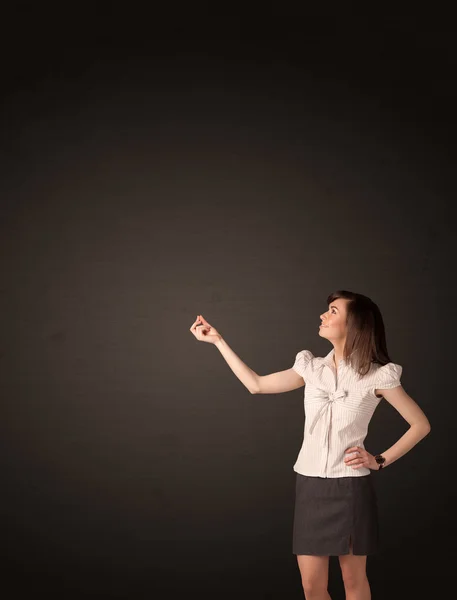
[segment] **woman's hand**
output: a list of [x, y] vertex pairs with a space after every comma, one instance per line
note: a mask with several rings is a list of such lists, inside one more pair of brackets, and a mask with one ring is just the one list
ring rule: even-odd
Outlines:
[[222, 338], [221, 334], [204, 319], [201, 315], [197, 315], [197, 319], [191, 326], [190, 330], [197, 339], [197, 340], [214, 344]]
[[351, 447], [344, 452], [350, 454], [344, 458], [345, 464], [355, 469], [362, 467], [362, 466], [373, 470], [378, 470], [379, 466], [375, 459], [373, 455], [368, 452], [363, 448], [359, 447]]

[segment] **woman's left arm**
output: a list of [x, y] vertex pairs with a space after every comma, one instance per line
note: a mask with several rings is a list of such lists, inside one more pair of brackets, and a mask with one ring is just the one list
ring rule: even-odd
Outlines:
[[399, 413], [411, 426], [399, 440], [384, 452], [381, 453], [386, 459], [383, 468], [394, 462], [409, 451], [431, 431], [431, 426], [429, 421], [425, 414], [416, 402], [409, 396], [401, 385], [390, 389], [382, 389], [376, 390], [376, 394], [381, 394]]
[[[400, 414], [405, 420], [409, 423], [410, 427], [402, 437], [382, 454], [386, 459], [383, 465], [384, 468], [394, 462], [410, 450], [431, 431], [431, 426], [428, 419], [422, 410], [414, 400], [409, 396], [401, 385], [390, 389], [375, 389], [376, 395], [381, 394]], [[374, 456], [365, 449], [360, 447], [352, 447], [345, 450], [345, 453], [353, 455], [344, 457], [345, 464], [355, 469], [362, 467], [366, 467], [374, 470], [379, 470], [379, 466]]]

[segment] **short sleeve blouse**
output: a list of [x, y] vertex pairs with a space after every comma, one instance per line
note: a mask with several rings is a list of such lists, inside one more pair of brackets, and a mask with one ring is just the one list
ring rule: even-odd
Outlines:
[[391, 362], [380, 367], [377, 371], [376, 388], [379, 389], [389, 389], [402, 385], [400, 380], [402, 372], [402, 366]]
[[387, 390], [401, 385], [402, 366], [392, 362], [382, 365], [373, 362], [368, 373], [362, 378], [345, 359], [340, 359], [337, 369], [334, 360], [334, 348], [324, 357], [315, 357], [310, 350], [302, 350], [297, 353], [292, 367], [305, 381], [304, 398], [304, 407], [305, 419], [303, 443], [294, 467], [295, 471], [307, 476], [330, 477], [364, 476], [370, 474], [370, 468], [364, 467], [353, 469], [344, 462], [346, 448], [357, 446], [364, 448], [364, 442], [371, 418], [382, 397], [376, 394], [376, 390]]
[[295, 362], [292, 367], [293, 371], [294, 370], [305, 379], [305, 371], [310, 361], [315, 356], [308, 350], [302, 350], [296, 354]]

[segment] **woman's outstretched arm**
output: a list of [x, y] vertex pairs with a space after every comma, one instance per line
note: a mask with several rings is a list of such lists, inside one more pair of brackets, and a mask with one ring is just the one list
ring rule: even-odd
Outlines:
[[215, 343], [219, 350], [229, 366], [238, 378], [247, 388], [251, 394], [271, 394], [280, 393], [293, 390], [303, 386], [305, 383], [302, 377], [291, 368], [286, 370], [277, 372], [262, 376], [259, 375], [245, 364], [230, 347], [222, 337]]
[[258, 388], [258, 381], [259, 377], [256, 372], [246, 365], [221, 336], [219, 340], [215, 342], [215, 345], [218, 349], [233, 372], [237, 377], [250, 392], [252, 394], [259, 393], [256, 391]]
[[244, 363], [228, 344], [219, 332], [204, 319], [202, 315], [198, 315], [197, 319], [191, 328], [191, 331], [199, 341], [204, 341], [212, 343], [217, 347], [232, 371], [242, 383], [247, 388], [251, 394], [269, 394], [280, 393], [296, 389], [304, 385], [304, 380], [293, 368], [263, 376], [259, 375]]

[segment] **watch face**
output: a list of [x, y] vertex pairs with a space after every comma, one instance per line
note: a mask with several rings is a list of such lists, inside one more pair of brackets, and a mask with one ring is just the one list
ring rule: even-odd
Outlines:
[[385, 457], [381, 456], [376, 456], [375, 459], [376, 457], [376, 462], [379, 464], [384, 464], [385, 460], [386, 460]]

